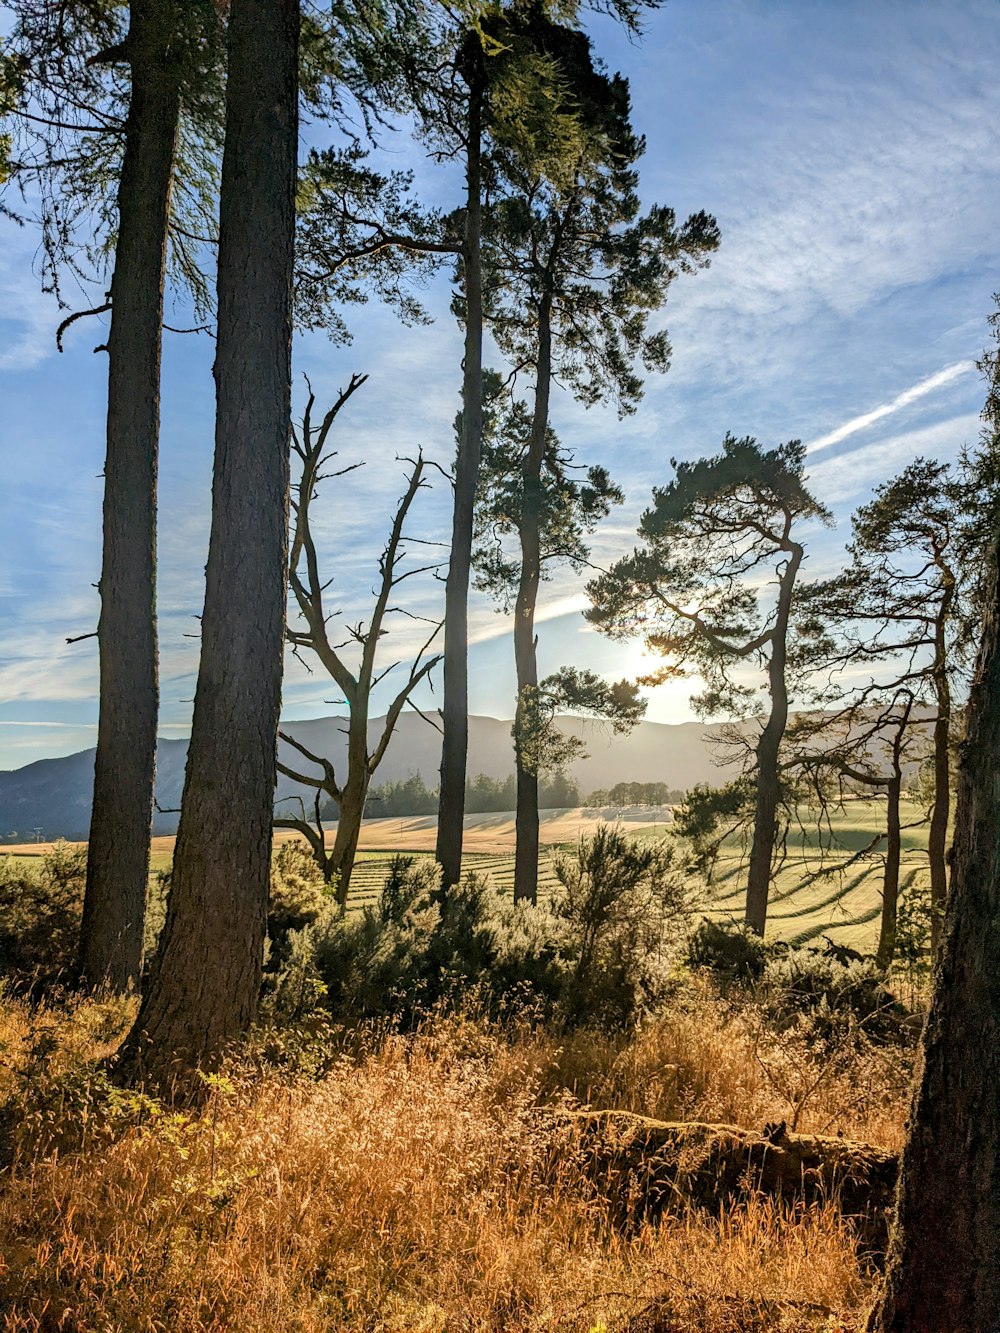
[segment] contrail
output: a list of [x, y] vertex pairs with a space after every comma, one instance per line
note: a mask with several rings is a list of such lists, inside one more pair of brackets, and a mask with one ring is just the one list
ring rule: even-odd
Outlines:
[[[590, 604], [589, 598], [581, 593], [556, 598], [539, 606], [536, 610], [533, 621], [537, 624], [585, 610]], [[492, 623], [487, 624], [469, 633], [469, 644], [475, 644], [490, 641], [510, 633], [511, 627], [511, 618], [496, 616]]]
[[957, 379], [971, 371], [976, 369], [975, 362], [967, 360], [950, 365], [902, 392], [890, 402], [852, 419], [806, 445], [807, 452], [812, 453], [831, 446], [860, 431]]
[[82, 729], [97, 729], [97, 723], [54, 721], [48, 721], [0, 720], [0, 726], [11, 727], [28, 727]]

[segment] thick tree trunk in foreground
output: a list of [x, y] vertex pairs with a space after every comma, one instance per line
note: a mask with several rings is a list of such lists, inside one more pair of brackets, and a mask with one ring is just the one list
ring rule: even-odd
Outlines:
[[468, 133], [466, 222], [463, 255], [465, 310], [465, 338], [462, 433], [455, 468], [452, 543], [446, 587], [442, 723], [443, 734], [436, 855], [445, 887], [459, 882], [461, 869], [468, 742], [468, 594], [471, 568], [475, 501], [482, 445], [482, 353], [483, 319], [481, 257], [481, 219], [482, 55], [477, 34], [469, 39], [470, 60], [475, 66], [469, 74], [470, 97]]
[[291, 304], [297, 137], [298, 0], [233, 0], [230, 12], [226, 129], [220, 208], [216, 455], [200, 668], [168, 912], [152, 984], [127, 1042], [125, 1059], [139, 1077], [161, 1086], [197, 1067], [215, 1064], [227, 1043], [245, 1032], [255, 1013], [260, 982], [268, 889], [285, 608], [290, 417]]
[[924, 1032], [921, 1068], [902, 1160], [897, 1213], [884, 1286], [867, 1323], [869, 1333], [990, 1333], [1000, 1328], [1000, 934], [1000, 616], [997, 574], [996, 550], [981, 648], [970, 696], [967, 737], [961, 755], [950, 893], [932, 1004]]
[[937, 706], [933, 737], [934, 771], [934, 794], [928, 838], [928, 851], [931, 885], [931, 941], [932, 957], [936, 957], [940, 942], [941, 926], [947, 894], [947, 840], [950, 806], [951, 695], [947, 655], [946, 628], [954, 597], [954, 581], [949, 575], [935, 625], [935, 655], [933, 675]]
[[109, 375], [99, 634], [100, 709], [80, 953], [81, 975], [88, 984], [122, 992], [138, 985], [141, 970], [154, 780], [158, 700], [157, 641], [155, 606], [155, 529], [162, 307], [171, 180], [179, 113], [179, 74], [173, 6], [153, 0], [132, 0], [127, 50], [131, 69], [131, 90], [118, 202], [119, 228], [111, 292], [112, 310], [108, 343]]
[[541, 571], [542, 473], [548, 424], [551, 377], [551, 302], [544, 296], [538, 309], [538, 345], [534, 409], [528, 453], [523, 464], [522, 510], [519, 520], [521, 565], [513, 632], [518, 693], [514, 726], [517, 790], [514, 900], [536, 904], [539, 854], [538, 761], [536, 728], [538, 723], [538, 689], [537, 646], [534, 621]]
[[[788, 562], [781, 578], [775, 625], [772, 637], [768, 674], [771, 711], [757, 746], [757, 794], [754, 827], [748, 875], [745, 922], [749, 929], [763, 937], [765, 930], [775, 844], [777, 836], [777, 815], [781, 794], [779, 756], [788, 721], [789, 705], [786, 676], [787, 638], [795, 581], [803, 556], [803, 547], [788, 540], [786, 529], [786, 549], [789, 553]], [[792, 526], [790, 516], [786, 527]]]

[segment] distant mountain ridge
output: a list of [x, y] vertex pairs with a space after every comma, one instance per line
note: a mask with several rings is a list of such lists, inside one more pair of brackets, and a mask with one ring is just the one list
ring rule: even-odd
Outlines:
[[[565, 734], [579, 736], [587, 745], [588, 755], [568, 766], [584, 794], [625, 781], [662, 781], [672, 788], [687, 788], [698, 782], [720, 782], [724, 773], [713, 763], [711, 741], [719, 727], [695, 722], [675, 724], [641, 722], [628, 737], [615, 737], [604, 724], [574, 716], [559, 717], [559, 727]], [[0, 841], [29, 840], [37, 828], [46, 840], [62, 837], [75, 841], [88, 837], [95, 750], [90, 749], [65, 757], [40, 760], [19, 769], [0, 772]], [[374, 781], [399, 781], [419, 772], [430, 787], [436, 786], [440, 755], [440, 734], [416, 712], [402, 715]], [[468, 772], [503, 779], [514, 770], [510, 721], [475, 715], [470, 717]], [[159, 739], [154, 834], [169, 834], [176, 830], [188, 741]], [[337, 773], [343, 770], [346, 753], [343, 717], [283, 722], [283, 729], [314, 753], [331, 758]], [[308, 794], [308, 789], [280, 776], [276, 796], [290, 812], [297, 807], [291, 796]], [[282, 760], [304, 772], [302, 758], [282, 744], [279, 751]], [[370, 722], [370, 744], [381, 732], [382, 718]]]

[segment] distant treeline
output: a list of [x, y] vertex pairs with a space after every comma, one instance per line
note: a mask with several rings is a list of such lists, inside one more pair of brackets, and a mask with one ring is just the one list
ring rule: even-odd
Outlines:
[[620, 782], [608, 790], [599, 789], [593, 792], [587, 798], [586, 805], [592, 807], [609, 807], [622, 808], [634, 805], [671, 805], [680, 803], [685, 799], [686, 791], [669, 788], [664, 782]]
[[[540, 809], [573, 808], [579, 806], [623, 808], [627, 806], [677, 804], [684, 800], [685, 793], [662, 782], [622, 782], [608, 790], [598, 789], [583, 800], [576, 779], [560, 772], [541, 779], [539, 790]], [[373, 786], [368, 793], [365, 813], [368, 818], [433, 815], [438, 811], [438, 790], [427, 787], [421, 774], [417, 773], [404, 780]], [[481, 773], [467, 781], [465, 809], [470, 814], [510, 811], [516, 806], [516, 779], [513, 773], [500, 780]], [[323, 812], [324, 819], [336, 820], [337, 808], [331, 803]]]
[[[371, 787], [368, 794], [365, 813], [370, 818], [425, 815], [436, 815], [438, 811], [438, 790], [428, 788], [419, 772], [402, 781], [386, 783]], [[516, 803], [516, 780], [513, 772], [502, 780], [480, 773], [466, 782], [465, 812], [471, 814], [514, 810]], [[562, 773], [541, 779], [539, 787], [539, 807], [545, 809], [578, 807], [581, 803], [580, 789], [574, 779]], [[336, 807], [331, 805], [324, 818], [336, 819]]]

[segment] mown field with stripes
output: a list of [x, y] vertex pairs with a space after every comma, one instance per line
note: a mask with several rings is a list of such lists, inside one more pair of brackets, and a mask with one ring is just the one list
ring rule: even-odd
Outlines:
[[[789, 838], [785, 858], [774, 876], [767, 934], [799, 946], [831, 940], [869, 953], [875, 949], [881, 905], [882, 842], [861, 860], [852, 861], [884, 827], [884, 810], [879, 804], [859, 801], [833, 817], [821, 850], [814, 815], [811, 828], [809, 812], [801, 812], [802, 828]], [[368, 846], [359, 851], [351, 886], [349, 910], [359, 911], [376, 903], [393, 856], [402, 853], [421, 860], [432, 858], [433, 820], [375, 821], [365, 829]], [[501, 895], [513, 893], [513, 817], [498, 815], [476, 818], [475, 835], [468, 841], [492, 844], [493, 850], [470, 850], [463, 859], [463, 868], [487, 877]], [[703, 914], [718, 919], [743, 919], [747, 848], [735, 841], [722, 848], [704, 897]], [[539, 887], [543, 898], [557, 885], [552, 856], [573, 850], [576, 840], [565, 837], [568, 832], [585, 835], [597, 826], [594, 812], [546, 812], [542, 840], [548, 827], [556, 837], [541, 852]], [[914, 805], [904, 811], [904, 823], [914, 825], [904, 831], [900, 882], [901, 894], [927, 886], [926, 827], [920, 825], [922, 812]], [[639, 811], [631, 810], [622, 826], [641, 841], [666, 837], [664, 822], [644, 824]], [[173, 838], [155, 838], [153, 846], [152, 870], [167, 869], [172, 858]], [[12, 847], [13, 861], [35, 862], [47, 847]], [[370, 845], [383, 839], [390, 845], [381, 848]], [[411, 827], [414, 846], [406, 846]]]
[[[789, 836], [786, 855], [772, 882], [767, 934], [798, 946], [820, 943], [825, 939], [866, 952], [873, 952], [877, 941], [882, 898], [884, 840], [860, 860], [853, 860], [884, 828], [885, 808], [878, 803], [857, 801], [832, 817], [821, 848], [814, 817], [810, 828], [808, 812], [801, 812], [804, 828]], [[711, 885], [708, 916], [741, 918], [743, 912], [746, 856], [742, 846], [725, 846], [719, 857]], [[903, 810], [903, 830], [900, 875], [900, 898], [930, 886], [926, 849], [927, 832], [922, 810], [913, 803]]]
[[[877, 941], [881, 899], [884, 842], [876, 847], [866, 857], [851, 864], [851, 858], [869, 846], [884, 824], [884, 808], [877, 803], [857, 802], [833, 817], [821, 852], [819, 834], [808, 826], [808, 812], [803, 812], [803, 828], [789, 838], [785, 857], [773, 880], [767, 935], [800, 946], [831, 941], [871, 953]], [[736, 842], [722, 848], [704, 899], [703, 914], [716, 919], [742, 920], [745, 893], [746, 849]], [[904, 811], [904, 823], [916, 825], [904, 831], [900, 878], [901, 896], [930, 884], [926, 853], [926, 827], [917, 826], [922, 812], [914, 805]], [[356, 910], [376, 901], [395, 851], [360, 852], [351, 888], [351, 906]], [[512, 893], [513, 855], [472, 853], [464, 857], [463, 868], [487, 876], [501, 894]], [[552, 853], [572, 850], [572, 842], [541, 851], [540, 894], [550, 893], [556, 883]], [[642, 841], [663, 838], [664, 824], [653, 827], [630, 822], [629, 831]], [[408, 853], [420, 859], [431, 854], [423, 851]]]

